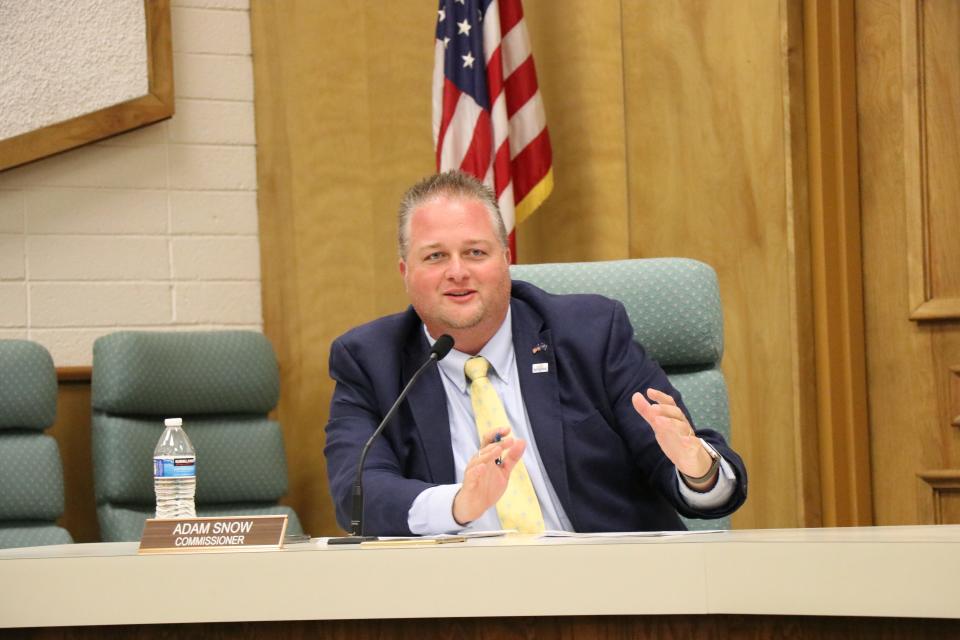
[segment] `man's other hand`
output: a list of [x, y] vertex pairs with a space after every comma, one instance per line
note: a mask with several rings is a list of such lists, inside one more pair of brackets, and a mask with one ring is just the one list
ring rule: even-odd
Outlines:
[[692, 478], [699, 478], [707, 473], [713, 461], [700, 442], [687, 418], [671, 396], [650, 387], [647, 391], [649, 401], [640, 392], [632, 394], [632, 402], [635, 409], [653, 429], [657, 441], [664, 453], [683, 475]]
[[[526, 446], [526, 442], [508, 436], [510, 428], [501, 428], [497, 432], [486, 435], [480, 450], [468, 463], [465, 469], [463, 483], [454, 500], [453, 507], [453, 516], [457, 523], [464, 526], [478, 518], [488, 509], [496, 503], [506, 490], [511, 472], [521, 458]], [[494, 441], [497, 434], [501, 437], [500, 441]]]

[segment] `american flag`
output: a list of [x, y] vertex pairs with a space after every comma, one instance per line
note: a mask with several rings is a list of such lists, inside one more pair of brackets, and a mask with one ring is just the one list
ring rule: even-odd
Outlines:
[[514, 226], [533, 212], [547, 197], [553, 189], [552, 154], [542, 101], [520, 0], [440, 0], [437, 20], [433, 93], [433, 130], [438, 171], [459, 169], [473, 175], [494, 188], [510, 239], [512, 254], [516, 256]]

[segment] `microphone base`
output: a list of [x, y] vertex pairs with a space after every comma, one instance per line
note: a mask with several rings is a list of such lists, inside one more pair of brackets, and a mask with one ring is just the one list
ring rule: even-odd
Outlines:
[[358, 544], [362, 542], [379, 540], [379, 536], [352, 536], [333, 537], [327, 539], [327, 545], [339, 545]]

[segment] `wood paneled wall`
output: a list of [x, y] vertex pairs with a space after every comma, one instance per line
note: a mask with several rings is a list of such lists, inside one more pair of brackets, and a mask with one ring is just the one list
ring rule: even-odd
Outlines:
[[[527, 0], [525, 10], [554, 148], [556, 188], [548, 203], [518, 229], [519, 262], [594, 260], [675, 255], [703, 259], [718, 270], [726, 322], [725, 370], [730, 388], [735, 445], [746, 458], [752, 478], [750, 499], [733, 521], [739, 527], [787, 527], [818, 523], [816, 485], [804, 477], [817, 469], [808, 441], [816, 436], [810, 408], [812, 331], [807, 310], [809, 300], [808, 235], [802, 177], [804, 162], [800, 1], [713, 3], [673, 0], [650, 3]], [[326, 484], [322, 437], [332, 388], [326, 369], [329, 342], [349, 327], [406, 306], [396, 267], [394, 214], [402, 190], [434, 169], [429, 115], [434, 5], [413, 0], [389, 4], [289, 2], [252, 2], [265, 329], [280, 354], [283, 390], [279, 416], [285, 427], [293, 477], [291, 501], [314, 536], [335, 531]]]
[[820, 478], [821, 523], [827, 526], [872, 524], [862, 293], [861, 228], [858, 175], [854, 3], [811, 0], [804, 3], [805, 102], [807, 117], [807, 187], [810, 228], [810, 262], [814, 341], [818, 455]]
[[256, 94], [255, 98], [264, 325], [279, 357], [281, 372], [281, 399], [277, 414], [284, 428], [291, 476], [290, 500], [311, 535], [332, 534], [336, 529], [327, 487], [323, 450], [325, 426], [332, 389], [326, 367], [331, 340], [350, 327], [403, 307], [404, 300], [397, 273], [394, 222], [395, 203], [409, 182], [432, 171], [430, 97], [434, 8], [431, 3], [333, 3], [293, 2], [251, 2], [251, 14]]
[[960, 370], [960, 314], [956, 299], [958, 266], [957, 235], [960, 224], [957, 178], [960, 174], [957, 97], [960, 85], [960, 10], [953, 0], [881, 0], [857, 4], [857, 34], [864, 281], [873, 491], [877, 525], [923, 522], [960, 522], [956, 501], [960, 484], [960, 433], [957, 419], [960, 409], [956, 370]]
[[799, 444], [806, 428], [802, 409], [809, 401], [798, 393], [802, 353], [811, 337], [808, 322], [793, 322], [799, 305], [797, 280], [798, 241], [803, 242], [805, 227], [797, 234], [795, 217], [804, 213], [787, 187], [799, 132], [789, 129], [788, 99], [800, 82], [790, 74], [790, 56], [801, 56], [800, 42], [788, 47], [788, 30], [800, 17], [789, 13], [790, 3], [762, 2], [710, 3], [682, 2], [624, 3], [623, 36], [624, 46], [630, 240], [630, 257], [683, 255], [709, 262], [718, 272], [724, 311], [726, 346], [723, 365], [730, 391], [734, 444], [746, 459], [751, 477], [751, 495], [734, 522], [739, 527], [803, 526], [805, 519]]
[[69, 531], [75, 542], [96, 542], [100, 540], [95, 503], [90, 429], [91, 413], [90, 367], [58, 369], [58, 392], [56, 421], [47, 432], [57, 441], [63, 468], [65, 508], [63, 517], [57, 523]]
[[[531, 263], [615, 259], [630, 258], [627, 177], [629, 160], [627, 154], [623, 43], [621, 37], [623, 20], [619, 2], [606, 1], [586, 3], [563, 0], [555, 3], [537, 1], [523, 3], [554, 152], [554, 191], [543, 207], [524, 222], [517, 232], [518, 263]], [[417, 117], [430, 118], [429, 110]]]

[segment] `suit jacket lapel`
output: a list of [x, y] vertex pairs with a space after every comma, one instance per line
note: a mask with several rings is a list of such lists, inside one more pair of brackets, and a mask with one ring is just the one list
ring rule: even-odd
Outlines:
[[[433, 482], [440, 484], [455, 483], [455, 474], [450, 431], [445, 392], [438, 368], [434, 365], [423, 374], [407, 395], [406, 401], [409, 405], [423, 444], [430, 477]], [[429, 345], [418, 321], [414, 339], [409, 341], [405, 350], [402, 368], [402, 384], [405, 385], [429, 356]]]
[[[551, 331], [543, 327], [542, 318], [523, 301], [512, 299], [513, 341], [522, 396], [536, 441], [536, 445], [550, 481], [564, 509], [572, 521], [574, 516], [570, 499], [564, 449], [564, 438], [554, 346], [551, 341]], [[538, 372], [534, 372], [536, 364]]]

